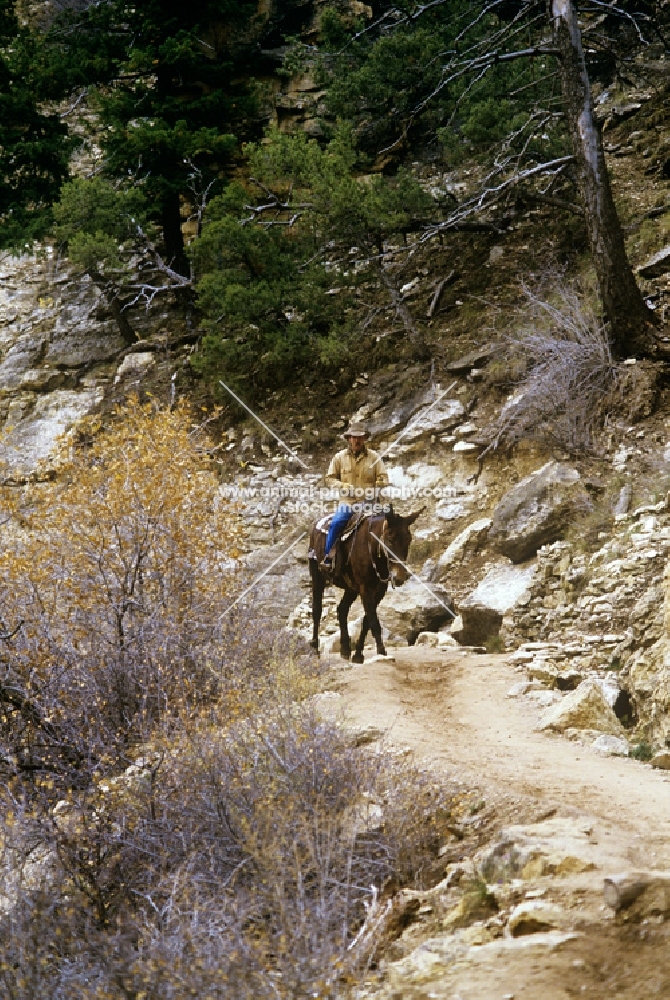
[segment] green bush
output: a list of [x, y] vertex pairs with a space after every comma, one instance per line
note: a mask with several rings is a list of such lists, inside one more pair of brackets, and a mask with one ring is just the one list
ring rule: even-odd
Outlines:
[[272, 130], [263, 144], [247, 147], [249, 171], [255, 182], [232, 185], [209, 204], [201, 237], [192, 244], [191, 250], [205, 335], [199, 352], [193, 356], [193, 365], [216, 386], [218, 379], [243, 382], [247, 393], [294, 379], [297, 372], [319, 371], [326, 377], [344, 360], [370, 304], [355, 297], [362, 281], [377, 278], [385, 241], [392, 235], [405, 232], [429, 218], [435, 204], [408, 171], [400, 171], [395, 178], [356, 176], [356, 157], [349, 129], [340, 129], [325, 148], [302, 134], [290, 136]]
[[126, 268], [137, 241], [137, 225], [143, 223], [145, 212], [144, 198], [139, 190], [116, 188], [109, 182], [98, 177], [88, 179], [76, 178], [63, 186], [60, 198], [53, 208], [54, 222], [54, 235], [57, 241], [65, 246], [71, 261], [89, 273], [119, 272]]
[[633, 759], [644, 762], [651, 760], [654, 755], [653, 747], [644, 739], [630, 748], [629, 756]]

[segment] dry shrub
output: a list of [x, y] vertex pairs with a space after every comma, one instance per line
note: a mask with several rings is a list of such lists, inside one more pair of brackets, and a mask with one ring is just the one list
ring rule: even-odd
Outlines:
[[[419, 885], [436, 858], [458, 800], [407, 765], [390, 763], [388, 757], [355, 751], [341, 731], [288, 700], [272, 717], [258, 716], [226, 728], [224, 720], [184, 731], [113, 781], [100, 782], [87, 798], [74, 794], [51, 821], [24, 823], [33, 838], [37, 829], [57, 860], [58, 875], [50, 880], [48, 892], [38, 886], [24, 893], [0, 924], [0, 951], [15, 958], [0, 969], [12, 988], [7, 994], [27, 999], [38, 980], [44, 995], [91, 997], [143, 997], [153, 1000], [191, 996], [221, 998], [336, 997], [369, 965], [379, 940], [376, 934], [367, 934], [374, 903], [385, 886]], [[21, 943], [40, 938], [41, 964]]]
[[512, 447], [523, 439], [543, 439], [573, 454], [595, 450], [599, 431], [602, 427], [620, 373], [613, 360], [607, 331], [589, 298], [578, 287], [559, 286], [550, 298], [526, 289], [527, 309], [523, 327], [517, 335], [506, 337], [510, 354], [509, 367], [523, 373], [516, 383], [513, 396], [505, 405], [495, 423], [488, 430], [489, 450]]

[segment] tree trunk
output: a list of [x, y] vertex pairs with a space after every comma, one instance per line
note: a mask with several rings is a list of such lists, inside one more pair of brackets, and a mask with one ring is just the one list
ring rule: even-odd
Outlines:
[[119, 297], [119, 289], [99, 272], [91, 268], [88, 273], [94, 283], [102, 293], [111, 310], [125, 344], [130, 347], [137, 342], [137, 337], [122, 307]]
[[161, 204], [161, 223], [162, 227], [165, 253], [165, 258], [170, 267], [182, 276], [190, 277], [190, 265], [184, 250], [184, 243], [181, 225], [180, 202], [178, 191], [168, 191], [163, 196]]
[[600, 131], [594, 119], [593, 104], [576, 13], [573, 0], [550, 0], [556, 46], [560, 53], [560, 70], [562, 90], [576, 164], [579, 190], [583, 204], [591, 248], [605, 317], [610, 326], [614, 351], [620, 357], [639, 351], [648, 353], [653, 346], [652, 327], [655, 318], [645, 304], [632, 272], [626, 253], [623, 234], [612, 195]]
[[377, 270], [383, 284], [387, 290], [396, 314], [403, 324], [416, 358], [422, 359], [430, 355], [427, 346], [420, 331], [417, 327], [411, 314], [401, 295], [400, 291], [394, 278], [384, 266], [381, 252], [377, 264]]

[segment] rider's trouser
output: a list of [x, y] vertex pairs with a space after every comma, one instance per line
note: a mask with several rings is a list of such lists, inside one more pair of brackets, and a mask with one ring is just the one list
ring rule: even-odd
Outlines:
[[348, 503], [340, 503], [334, 515], [330, 525], [326, 541], [325, 554], [328, 555], [339, 538], [351, 516], [352, 508]]

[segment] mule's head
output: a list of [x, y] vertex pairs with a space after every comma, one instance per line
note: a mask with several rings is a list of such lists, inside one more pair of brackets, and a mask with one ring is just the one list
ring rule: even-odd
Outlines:
[[425, 507], [420, 510], [404, 516], [397, 514], [392, 510], [387, 513], [381, 539], [384, 545], [389, 567], [389, 575], [394, 586], [400, 586], [408, 580], [410, 574], [406, 567], [411, 538], [410, 527], [424, 511]]

